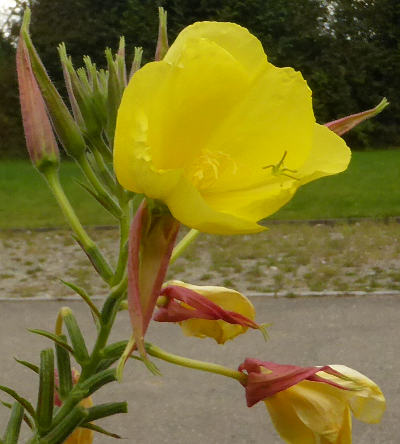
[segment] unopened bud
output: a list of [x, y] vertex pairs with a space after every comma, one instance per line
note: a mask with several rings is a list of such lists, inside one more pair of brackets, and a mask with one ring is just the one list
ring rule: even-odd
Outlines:
[[369, 110], [355, 114], [351, 115], [345, 117], [325, 124], [327, 127], [340, 136], [344, 134], [362, 122], [377, 115], [378, 114], [389, 105], [389, 103], [386, 98], [383, 98], [379, 104], [375, 107]]
[[49, 167], [58, 167], [59, 161], [59, 152], [56, 141], [47, 112], [46, 106], [32, 70], [27, 48], [24, 40], [20, 38], [18, 45], [16, 59], [20, 97], [21, 111], [27, 147], [31, 160], [38, 170], [42, 172]]
[[25, 11], [23, 22], [21, 29], [20, 39], [25, 43], [34, 75], [41, 91], [44, 99], [55, 130], [60, 141], [68, 154], [78, 159], [84, 152], [86, 148], [85, 142], [79, 128], [62, 99], [57, 90], [51, 81], [34, 47], [29, 35], [30, 11], [28, 7]]
[[167, 26], [167, 12], [161, 7], [159, 7], [159, 25], [158, 38], [155, 56], [155, 60], [158, 61], [162, 60], [167, 52], [169, 47], [168, 43]]

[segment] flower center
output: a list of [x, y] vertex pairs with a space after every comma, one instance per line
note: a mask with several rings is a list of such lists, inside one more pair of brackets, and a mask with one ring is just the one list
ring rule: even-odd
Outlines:
[[190, 166], [188, 170], [188, 176], [195, 187], [200, 190], [212, 187], [224, 173], [236, 174], [238, 169], [237, 165], [234, 159], [228, 154], [218, 151], [203, 150], [200, 154]]

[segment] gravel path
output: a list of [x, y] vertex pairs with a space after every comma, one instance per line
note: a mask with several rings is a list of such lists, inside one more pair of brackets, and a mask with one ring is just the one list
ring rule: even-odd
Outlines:
[[[376, 291], [395, 292], [400, 291], [400, 224], [394, 223], [389, 224], [365, 222], [366, 223], [327, 225], [288, 224], [272, 225], [268, 231], [257, 235], [227, 237], [202, 235], [170, 269], [169, 278], [175, 278], [202, 285], [224, 285], [246, 293], [274, 293], [294, 298], [305, 292], [336, 291], [343, 292], [359, 291], [368, 292]], [[0, 297], [18, 298], [35, 297], [67, 297], [73, 294], [59, 279], [69, 281], [87, 289], [93, 297], [105, 294], [106, 288], [93, 271], [85, 255], [75, 243], [67, 230], [43, 231], [0, 231]], [[113, 264], [116, 255], [118, 232], [114, 229], [91, 229], [90, 233]]]

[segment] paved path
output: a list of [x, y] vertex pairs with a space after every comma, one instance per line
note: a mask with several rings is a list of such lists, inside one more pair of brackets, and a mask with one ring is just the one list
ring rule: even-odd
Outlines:
[[[380, 384], [387, 397], [388, 409], [381, 424], [372, 426], [354, 422], [354, 444], [400, 444], [400, 350], [399, 346], [400, 298], [395, 296], [369, 297], [371, 296], [342, 298], [332, 297], [287, 299], [253, 298], [259, 321], [272, 321], [274, 325], [270, 330], [271, 340], [265, 344], [258, 332], [251, 332], [224, 346], [218, 346], [211, 341], [183, 337], [177, 326], [156, 324], [150, 331], [148, 339], [173, 352], [235, 367], [247, 356], [284, 363], [296, 363], [300, 365], [342, 363], [361, 371]], [[99, 402], [128, 399], [130, 406], [129, 413], [101, 423], [127, 438], [126, 442], [146, 444], [197, 444], [210, 443], [222, 444], [281, 443], [272, 429], [263, 403], [248, 410], [245, 404], [243, 389], [238, 383], [216, 375], [210, 375], [158, 363], [164, 377], [155, 377], [145, 372], [139, 363], [131, 362], [122, 385], [112, 384], [95, 397]], [[36, 376], [13, 361], [13, 355], [37, 363], [39, 350], [49, 345], [47, 341], [26, 332], [27, 327], [51, 329], [61, 302], [0, 302], [0, 336], [2, 355], [0, 363], [0, 383], [13, 385], [29, 398], [35, 399]], [[72, 301], [70, 305], [81, 322], [86, 322], [88, 332], [91, 331], [90, 319], [84, 304]], [[114, 339], [122, 339], [128, 336], [129, 328], [126, 313], [120, 315]], [[5, 426], [6, 414], [0, 405], [0, 431]], [[113, 440], [99, 437], [95, 444], [107, 444]]]

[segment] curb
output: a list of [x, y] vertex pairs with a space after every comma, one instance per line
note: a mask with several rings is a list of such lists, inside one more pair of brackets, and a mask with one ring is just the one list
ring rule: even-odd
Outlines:
[[[362, 291], [325, 291], [319, 292], [313, 291], [303, 292], [305, 291], [296, 292], [295, 290], [275, 293], [271, 292], [263, 293], [252, 292], [246, 293], [246, 296], [253, 298], [260, 298], [264, 297], [269, 298], [286, 298], [290, 299], [303, 298], [332, 297], [371, 297], [400, 296], [400, 291], [376, 291], [372, 292]], [[78, 296], [62, 297], [54, 298], [47, 296], [39, 296], [37, 297], [15, 298], [0, 297], [0, 302], [58, 302], [81, 301], [83, 300]], [[103, 301], [107, 298], [104, 296], [95, 296], [90, 299], [96, 301]]]

